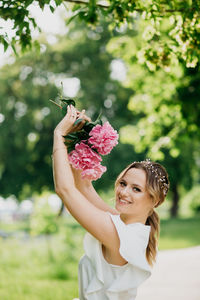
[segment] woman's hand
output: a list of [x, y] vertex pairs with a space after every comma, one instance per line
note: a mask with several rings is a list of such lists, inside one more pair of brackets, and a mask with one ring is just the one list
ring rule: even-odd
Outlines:
[[[70, 104], [67, 108], [67, 113], [63, 119], [59, 122], [54, 131], [55, 134], [58, 134], [64, 136], [72, 132], [79, 131], [84, 125], [86, 121], [91, 121], [90, 118], [85, 115], [85, 110], [80, 111], [82, 112], [77, 111], [75, 107], [71, 105]], [[77, 119], [84, 119], [76, 125], [75, 126], [73, 125], [74, 123]]]
[[82, 110], [80, 113], [77, 109], [77, 116], [76, 120], [81, 119], [83, 120], [81, 121], [77, 124], [78, 125], [73, 126], [72, 130], [68, 133], [79, 131], [80, 131], [84, 125], [86, 121], [91, 122], [91, 119], [86, 115], [85, 114], [85, 110]]
[[77, 113], [75, 107], [71, 105], [70, 104], [67, 108], [67, 113], [63, 119], [59, 122], [54, 131], [54, 134], [58, 134], [62, 136], [64, 136], [68, 134], [72, 129], [77, 116]]

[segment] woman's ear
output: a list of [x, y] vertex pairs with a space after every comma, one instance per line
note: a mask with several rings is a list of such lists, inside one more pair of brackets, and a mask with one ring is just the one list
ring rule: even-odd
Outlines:
[[157, 201], [154, 205], [154, 207], [157, 207], [159, 205], [159, 201]]

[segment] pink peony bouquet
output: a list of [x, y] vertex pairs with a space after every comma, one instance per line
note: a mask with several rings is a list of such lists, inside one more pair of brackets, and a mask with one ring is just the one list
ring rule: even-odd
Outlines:
[[[86, 122], [80, 131], [73, 132], [65, 136], [66, 143], [68, 150], [68, 155], [69, 161], [73, 168], [82, 170], [81, 175], [83, 179], [96, 180], [101, 177], [104, 172], [106, 171], [106, 167], [101, 165], [102, 160], [101, 155], [106, 155], [110, 153], [114, 146], [118, 145], [118, 133], [113, 128], [108, 121], [103, 124], [99, 116], [95, 122]], [[68, 105], [73, 104], [75, 107], [75, 102], [71, 99], [67, 100], [65, 99], [61, 99], [62, 103], [61, 107], [63, 114], [66, 114], [67, 108]], [[83, 120], [79, 119], [73, 124], [77, 124]]]
[[79, 144], [77, 143], [74, 150], [68, 155], [69, 159], [70, 162], [75, 169], [80, 169], [82, 170], [81, 175], [83, 179], [86, 178], [91, 180], [95, 180], [101, 177], [104, 172], [106, 171], [106, 167], [101, 165], [101, 163], [102, 159], [100, 155], [93, 151], [88, 145], [83, 142]]
[[109, 122], [107, 122], [102, 126], [101, 125], [97, 125], [89, 132], [90, 137], [88, 141], [92, 146], [92, 148], [95, 148], [98, 152], [98, 153], [102, 155], [106, 155], [110, 153], [114, 146], [116, 146], [118, 143], [118, 136], [117, 131], [113, 129]]
[[82, 171], [81, 175], [83, 179], [86, 178], [92, 180], [96, 180], [101, 177], [104, 172], [106, 171], [106, 167], [101, 165], [102, 159], [100, 155], [106, 155], [110, 153], [114, 146], [118, 145], [118, 135], [117, 131], [113, 129], [109, 122], [107, 122], [103, 125], [98, 124], [91, 129], [90, 133], [89, 131], [89, 136], [88, 140], [84, 140], [79, 143], [75, 144], [75, 149], [70, 152], [68, 156], [69, 160], [73, 167], [77, 169], [81, 169]]

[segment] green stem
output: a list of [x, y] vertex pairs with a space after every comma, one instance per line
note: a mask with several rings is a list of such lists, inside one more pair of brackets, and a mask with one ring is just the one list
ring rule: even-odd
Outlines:
[[49, 101], [53, 103], [61, 109], [62, 109], [62, 107], [54, 101], [50, 99]]

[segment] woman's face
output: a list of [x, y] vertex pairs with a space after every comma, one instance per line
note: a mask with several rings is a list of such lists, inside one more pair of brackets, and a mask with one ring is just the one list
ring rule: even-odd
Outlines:
[[146, 174], [144, 170], [135, 168], [130, 168], [126, 173], [119, 182], [116, 191], [116, 203], [115, 207], [119, 212], [120, 214], [129, 215], [127, 216], [131, 221], [131, 217], [135, 221], [141, 221], [145, 222], [149, 212], [153, 207], [153, 202], [146, 188]]

